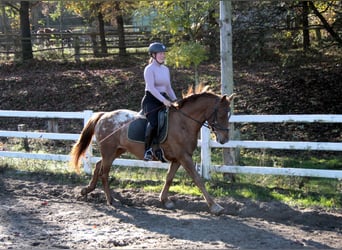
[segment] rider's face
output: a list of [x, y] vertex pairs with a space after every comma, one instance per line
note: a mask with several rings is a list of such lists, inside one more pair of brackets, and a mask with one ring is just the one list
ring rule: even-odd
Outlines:
[[157, 52], [155, 55], [155, 60], [156, 58], [157, 62], [161, 64], [162, 63], [164, 63], [166, 55], [165, 56], [165, 52]]

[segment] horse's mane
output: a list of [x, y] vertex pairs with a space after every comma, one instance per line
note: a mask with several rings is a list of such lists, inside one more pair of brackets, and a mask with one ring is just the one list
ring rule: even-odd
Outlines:
[[199, 97], [205, 94], [210, 95], [214, 94], [213, 93], [209, 88], [209, 86], [206, 86], [202, 84], [200, 84], [195, 87], [195, 88], [191, 85], [186, 92], [182, 94], [183, 99], [179, 101], [178, 100], [177, 107], [180, 108], [186, 104], [184, 103], [192, 102], [196, 100]]

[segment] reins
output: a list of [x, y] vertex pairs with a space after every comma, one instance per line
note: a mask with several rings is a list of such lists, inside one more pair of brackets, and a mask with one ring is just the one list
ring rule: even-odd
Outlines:
[[128, 125], [132, 122], [138, 119], [139, 118], [134, 118], [136, 119], [133, 119], [130, 121], [126, 123], [120, 127], [113, 131], [101, 140], [98, 142], [100, 144], [111, 136], [124, 127]]
[[[177, 109], [173, 106], [176, 110], [186, 117], [195, 122], [196, 122], [202, 126], [203, 126], [209, 129], [214, 130], [216, 129], [217, 130], [229, 131], [229, 128], [224, 128], [217, 124], [217, 118], [218, 104], [219, 100], [215, 105], [213, 113], [207, 118], [202, 122], [195, 119], [181, 110], [182, 109]], [[214, 116], [214, 122], [211, 124], [209, 124], [209, 119], [212, 119], [210, 118]], [[208, 124], [204, 122], [207, 121], [208, 121]], [[231, 115], [229, 115], [228, 120], [230, 116]], [[230, 108], [229, 109], [230, 111]]]

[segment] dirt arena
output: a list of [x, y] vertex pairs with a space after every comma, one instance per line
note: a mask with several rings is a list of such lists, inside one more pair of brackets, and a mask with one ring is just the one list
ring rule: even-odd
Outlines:
[[168, 210], [159, 205], [157, 193], [148, 193], [135, 189], [115, 190], [115, 194], [121, 202], [112, 207], [106, 206], [104, 194], [99, 187], [89, 196], [87, 201], [80, 199], [81, 186], [59, 184], [50, 177], [19, 174], [11, 174], [11, 171], [0, 171], [0, 191], [0, 249], [48, 248], [63, 249], [135, 248], [162, 249], [215, 249], [323, 249], [340, 248], [342, 244], [342, 211], [324, 211], [320, 209], [304, 209], [296, 208], [277, 202], [257, 202], [247, 199], [239, 200], [231, 198], [218, 199], [219, 203], [226, 209], [221, 216], [210, 216], [206, 205], [202, 198], [180, 195], [175, 195], [171, 198], [176, 199], [176, 209]]

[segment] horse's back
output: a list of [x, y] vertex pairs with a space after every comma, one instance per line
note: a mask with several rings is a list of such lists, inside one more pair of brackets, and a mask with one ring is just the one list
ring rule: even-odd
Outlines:
[[139, 113], [138, 112], [126, 109], [120, 109], [109, 112], [106, 112], [101, 118], [98, 122], [95, 128], [95, 132], [97, 140], [102, 138], [121, 129], [125, 128], [128, 123], [135, 119], [139, 117]]

